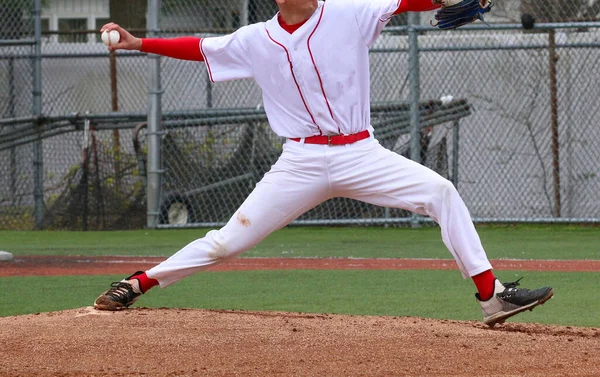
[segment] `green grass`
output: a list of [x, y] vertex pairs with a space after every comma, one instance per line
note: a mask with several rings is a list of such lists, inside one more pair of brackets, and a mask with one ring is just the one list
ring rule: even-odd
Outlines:
[[[140, 305], [155, 307], [186, 307], [224, 309], [266, 310], [373, 315], [395, 315], [468, 320], [480, 320], [480, 310], [473, 297], [474, 287], [470, 280], [463, 280], [458, 271], [301, 271], [265, 271], [207, 272], [194, 275], [165, 290], [154, 289], [142, 298]], [[276, 232], [244, 256], [278, 257], [452, 258], [441, 241], [439, 227], [424, 227], [420, 229], [398, 228], [299, 228], [295, 227]], [[18, 255], [106, 255], [169, 256], [189, 242], [204, 235], [205, 229], [183, 230], [153, 230], [102, 232], [58, 232], [0, 231], [0, 248]], [[600, 228], [587, 226], [547, 225], [488, 226], [478, 226], [479, 234], [490, 258], [546, 259], [600, 259]], [[18, 277], [0, 278], [0, 316], [7, 316], [88, 306], [111, 281], [119, 280], [123, 276], [70, 276], [66, 277]], [[567, 325], [600, 327], [600, 292], [600, 273], [526, 272], [523, 286], [528, 287], [552, 285], [557, 295], [545, 306], [517, 317], [519, 321]], [[518, 272], [498, 271], [498, 277], [505, 281], [516, 280]]]
[[[256, 247], [241, 256], [268, 257], [323, 257], [408, 258], [452, 258], [442, 243], [439, 227], [424, 227], [419, 229], [401, 228], [305, 228], [291, 227], [275, 232]], [[155, 230], [96, 232], [46, 232], [24, 231], [0, 231], [0, 250], [9, 251], [16, 255], [104, 255], [169, 256], [191, 241], [201, 237], [206, 233], [207, 229], [184, 229], [180, 230]], [[478, 231], [489, 258], [544, 259], [600, 259], [600, 228], [568, 225], [538, 225], [492, 226], [478, 226]]]
[[[153, 289], [140, 299], [138, 306], [157, 307], [258, 310], [361, 315], [413, 316], [441, 319], [481, 320], [481, 312], [473, 296], [474, 288], [470, 280], [463, 280], [457, 271], [320, 271], [297, 270], [293, 271], [251, 271], [199, 273], [165, 289]], [[51, 311], [88, 306], [110, 282], [123, 277], [112, 276], [29, 277], [1, 278], [3, 288], [0, 292], [0, 315], [4, 316]], [[556, 296], [543, 306], [515, 317], [512, 321], [594, 327], [600, 327], [600, 295], [595, 287], [600, 286], [600, 273], [527, 272], [523, 284], [529, 286], [553, 285]], [[503, 271], [499, 277], [505, 280], [514, 280], [518, 272]]]

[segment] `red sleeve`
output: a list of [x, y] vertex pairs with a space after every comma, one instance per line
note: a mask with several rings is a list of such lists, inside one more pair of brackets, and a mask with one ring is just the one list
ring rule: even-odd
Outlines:
[[434, 3], [430, 0], [401, 0], [400, 4], [398, 8], [393, 14], [399, 14], [405, 12], [418, 12], [429, 11], [437, 9], [441, 7], [441, 4]]
[[155, 38], [142, 38], [142, 46], [141, 51], [143, 52], [156, 54], [183, 60], [202, 61], [204, 60], [203, 55], [201, 53], [199, 43], [200, 45], [201, 38], [197, 37], [179, 37], [171, 39]]

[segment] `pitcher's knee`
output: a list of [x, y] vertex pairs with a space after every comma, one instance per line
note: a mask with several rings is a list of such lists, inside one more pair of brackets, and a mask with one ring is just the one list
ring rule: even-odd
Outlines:
[[425, 209], [428, 215], [434, 219], [437, 223], [439, 216], [439, 214], [443, 207], [444, 203], [448, 204], [451, 197], [458, 194], [456, 189], [452, 182], [444, 178], [440, 177], [436, 181], [432, 182], [432, 186], [430, 188], [430, 193], [428, 202], [425, 203]]
[[436, 196], [442, 197], [455, 194], [457, 191], [455, 187], [452, 182], [444, 178], [439, 177], [441, 178], [439, 180], [435, 182], [435, 187], [434, 191], [436, 194]]
[[210, 258], [216, 260], [220, 260], [226, 258], [230, 256], [235, 253], [227, 246], [230, 244], [225, 234], [220, 230], [212, 230], [207, 233], [205, 237], [209, 244], [210, 244], [211, 248], [207, 254]]

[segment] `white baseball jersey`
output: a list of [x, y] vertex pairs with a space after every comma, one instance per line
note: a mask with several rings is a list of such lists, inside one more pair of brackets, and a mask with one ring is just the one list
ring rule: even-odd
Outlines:
[[346, 134], [356, 133], [370, 128], [369, 48], [400, 4], [398, 0], [329, 0], [318, 3], [318, 8], [308, 20], [291, 35], [278, 24], [277, 16], [266, 22], [246, 26], [227, 36], [202, 39], [201, 48], [211, 81], [221, 81], [245, 78], [253, 78], [262, 89], [264, 106], [270, 125], [277, 135], [290, 138], [341, 133]]

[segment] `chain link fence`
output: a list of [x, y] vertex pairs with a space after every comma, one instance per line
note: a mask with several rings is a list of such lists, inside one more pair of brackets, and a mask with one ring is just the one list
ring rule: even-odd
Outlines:
[[600, 57], [598, 30], [582, 30], [575, 27], [546, 31], [520, 32], [499, 30], [485, 34], [462, 32], [456, 37], [420, 39], [422, 50], [421, 66], [422, 78], [432, 78], [444, 67], [449, 67], [447, 80], [427, 83], [422, 81], [422, 96], [432, 96], [441, 91], [468, 98], [475, 111], [461, 126], [459, 189], [469, 206], [473, 216], [481, 221], [500, 221], [504, 219], [525, 218], [531, 221], [566, 218], [598, 218], [600, 214], [599, 177], [600, 170], [598, 145], [600, 134], [597, 125], [599, 88], [587, 80], [595, 75], [592, 62]]
[[[0, 4], [0, 114], [3, 119], [12, 119], [31, 115], [33, 100], [33, 68], [30, 58], [34, 51], [34, 33], [31, 1], [11, 1]], [[23, 223], [15, 219], [32, 217], [33, 187], [32, 145], [25, 146], [14, 146], [0, 151], [0, 219], [1, 227], [11, 228], [32, 227], [27, 221]], [[21, 125], [12, 123], [0, 126], [0, 135], [19, 132]]]
[[[226, 221], [278, 157], [284, 140], [272, 134], [263, 110], [260, 89], [250, 80], [211, 84], [203, 63], [154, 58], [135, 52], [108, 53], [97, 32], [101, 25], [113, 19], [142, 36], [173, 37], [183, 35], [209, 36], [227, 33], [245, 24], [267, 20], [277, 11], [274, 2], [265, 0], [227, 1], [165, 0], [161, 1], [130, 1], [126, 10], [115, 1], [44, 0], [39, 14], [34, 0], [6, 0], [0, 9], [0, 229], [128, 229], [145, 227], [153, 217], [157, 226], [218, 226]], [[371, 50], [372, 122], [381, 144], [408, 157], [417, 145], [421, 162], [455, 183], [476, 221], [600, 222], [600, 133], [597, 124], [599, 110], [596, 62], [600, 60], [600, 1], [496, 1], [486, 26], [481, 24], [450, 32], [440, 32], [428, 25], [434, 13], [421, 13], [420, 25], [408, 25], [405, 15], [394, 18]], [[297, 224], [396, 224], [427, 221], [404, 211], [377, 207], [346, 199], [332, 199], [298, 218]], [[410, 105], [416, 77], [420, 93], [417, 141], [411, 143]], [[410, 65], [409, 43], [411, 32], [416, 36], [419, 66], [416, 71]], [[536, 20], [536, 28], [525, 32], [519, 23], [526, 12]], [[148, 28], [139, 15], [156, 15], [157, 26]], [[148, 115], [158, 109], [160, 128], [157, 134]], [[157, 158], [152, 141], [160, 141], [159, 167], [151, 165]], [[146, 207], [150, 193], [156, 196], [155, 206]], [[36, 38], [36, 21], [39, 17], [40, 38]], [[151, 177], [159, 177], [158, 191]], [[40, 62], [41, 72], [36, 74], [36, 61]], [[36, 78], [42, 90], [37, 95]]]

